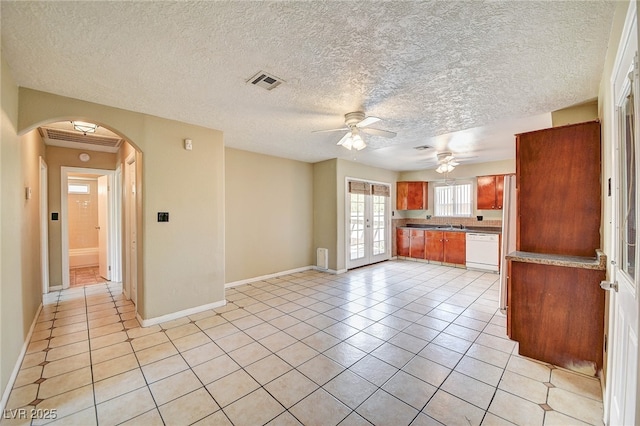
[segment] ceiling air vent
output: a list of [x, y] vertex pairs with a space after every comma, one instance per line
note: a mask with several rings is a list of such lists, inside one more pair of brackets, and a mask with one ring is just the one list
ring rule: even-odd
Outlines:
[[260, 71], [248, 80], [246, 82], [266, 89], [267, 90], [271, 90], [279, 85], [285, 81], [263, 71]]

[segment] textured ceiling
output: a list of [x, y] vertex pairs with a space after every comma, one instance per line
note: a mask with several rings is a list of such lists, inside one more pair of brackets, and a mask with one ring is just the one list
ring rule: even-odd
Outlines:
[[[513, 133], [550, 126], [549, 112], [597, 97], [615, 4], [603, 1], [524, 1], [318, 2], [135, 2], [97, 1], [85, 2], [1, 1], [2, 54], [20, 86], [223, 130], [226, 146], [312, 162], [338, 157], [395, 170], [427, 169], [436, 151], [417, 152], [413, 147], [425, 144], [474, 157], [470, 162], [488, 161], [514, 157]], [[311, 133], [315, 130], [342, 127], [345, 113], [361, 109], [383, 120], [374, 126], [398, 132], [396, 139], [366, 136], [367, 148], [355, 154], [335, 145], [341, 133]], [[245, 82], [261, 69], [286, 81], [271, 92]]]

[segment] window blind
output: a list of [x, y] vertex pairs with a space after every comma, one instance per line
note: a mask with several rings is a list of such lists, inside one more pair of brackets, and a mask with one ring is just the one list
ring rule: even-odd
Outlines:
[[434, 211], [435, 216], [462, 217], [470, 217], [472, 213], [472, 197], [471, 193], [472, 187], [471, 183], [460, 183], [448, 186], [436, 186], [434, 189], [435, 206]]
[[349, 191], [350, 193], [367, 195], [371, 194], [371, 189], [370, 184], [366, 182], [356, 181], [349, 181]]
[[372, 194], [378, 196], [390, 197], [390, 187], [386, 185], [381, 185], [373, 184], [372, 187]]

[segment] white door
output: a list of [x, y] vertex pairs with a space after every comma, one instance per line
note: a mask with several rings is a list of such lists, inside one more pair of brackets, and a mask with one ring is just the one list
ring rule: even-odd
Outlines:
[[127, 250], [126, 261], [127, 271], [126, 275], [128, 283], [127, 284], [130, 299], [137, 305], [137, 220], [136, 187], [136, 169], [135, 156], [128, 159], [125, 179], [126, 183], [126, 228]]
[[608, 368], [607, 379], [607, 404], [605, 417], [610, 425], [634, 425], [640, 420], [637, 416], [638, 364], [638, 313], [639, 309], [638, 294], [638, 220], [638, 179], [637, 172], [639, 168], [638, 155], [638, 91], [637, 30], [635, 12], [635, 2], [631, 2], [630, 12], [632, 19], [628, 17], [623, 36], [623, 47], [614, 81], [615, 119], [613, 167], [614, 191], [612, 191], [613, 204], [612, 219], [612, 241], [613, 255], [611, 272], [610, 313]]
[[390, 215], [390, 188], [389, 184], [375, 183], [353, 180], [347, 180], [347, 224], [348, 234], [347, 269], [349, 269], [389, 259], [391, 250], [390, 243], [390, 225], [389, 221]]
[[108, 243], [109, 229], [108, 207], [109, 208], [108, 198], [109, 185], [108, 183], [109, 177], [105, 175], [98, 177], [98, 246], [99, 274], [108, 281], [111, 279], [108, 261], [109, 245]]

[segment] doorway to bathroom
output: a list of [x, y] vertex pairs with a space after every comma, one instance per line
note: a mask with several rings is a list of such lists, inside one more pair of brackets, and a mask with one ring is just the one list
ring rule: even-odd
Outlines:
[[66, 167], [62, 167], [61, 204], [62, 258], [63, 288], [78, 287], [110, 281], [121, 281], [120, 262], [121, 255], [120, 240], [120, 224], [119, 185], [116, 181], [120, 179], [120, 171]]

